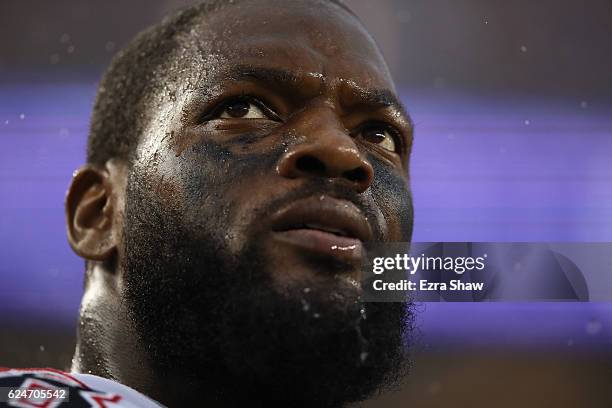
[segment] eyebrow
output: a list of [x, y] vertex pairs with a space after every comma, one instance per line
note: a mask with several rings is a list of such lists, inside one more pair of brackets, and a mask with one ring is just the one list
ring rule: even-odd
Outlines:
[[352, 83], [349, 87], [345, 87], [344, 90], [349, 93], [350, 97], [345, 101], [348, 106], [359, 106], [364, 105], [370, 107], [392, 107], [404, 111], [404, 106], [395, 94], [395, 93], [387, 89], [376, 89], [362, 88]]
[[289, 97], [299, 97], [305, 99], [319, 95], [324, 83], [322, 79], [311, 74], [289, 70], [276, 68], [247, 65], [239, 65], [232, 68], [226, 75], [234, 81], [245, 80], [262, 83], [280, 93], [284, 94]]
[[[235, 80], [255, 80], [292, 93], [305, 94], [300, 96], [305, 96], [309, 94], [317, 95], [324, 84], [324, 78], [322, 74], [313, 74], [282, 69], [247, 65], [237, 65], [227, 75]], [[358, 107], [367, 109], [386, 108], [392, 108], [401, 112], [409, 121], [410, 119], [403, 105], [394, 92], [388, 89], [368, 88], [361, 87], [353, 81], [344, 81], [340, 87], [342, 106], [353, 108]], [[305, 90], [297, 85], [307, 81], [312, 83], [311, 90]]]

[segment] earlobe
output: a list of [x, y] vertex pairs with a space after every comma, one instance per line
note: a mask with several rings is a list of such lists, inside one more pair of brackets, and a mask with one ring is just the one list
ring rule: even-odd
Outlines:
[[113, 220], [114, 212], [112, 194], [113, 185], [110, 181], [108, 171], [88, 165], [78, 170], [74, 176], [66, 198], [67, 233], [69, 242], [73, 250], [84, 259], [103, 261], [109, 259], [113, 254], [116, 248]]

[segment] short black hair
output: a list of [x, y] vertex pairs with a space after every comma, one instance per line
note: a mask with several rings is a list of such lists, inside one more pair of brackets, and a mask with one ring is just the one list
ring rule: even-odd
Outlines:
[[[114, 56], [99, 85], [92, 116], [87, 148], [87, 162], [96, 165], [102, 165], [112, 158], [118, 158], [129, 162], [141, 135], [148, 122], [149, 103], [160, 90], [166, 89], [173, 79], [180, 80], [171, 68], [178, 68], [172, 62], [176, 50], [180, 48], [180, 36], [186, 33], [204, 17], [226, 5], [237, 4], [237, 0], [210, 0], [189, 7], [138, 34], [128, 45]], [[321, 0], [335, 4], [354, 15], [340, 0]]]
[[123, 49], [114, 56], [99, 85], [92, 116], [87, 149], [87, 163], [101, 165], [113, 157], [128, 160], [137, 143], [145, 122], [147, 99], [156, 92], [160, 76], [167, 76], [168, 72], [164, 67], [178, 45], [177, 36], [191, 26], [196, 17], [205, 15], [223, 2], [213, 1], [190, 7], [141, 32]]

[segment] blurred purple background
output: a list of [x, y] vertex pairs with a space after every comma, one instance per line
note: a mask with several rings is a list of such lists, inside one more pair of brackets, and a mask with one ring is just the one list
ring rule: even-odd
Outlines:
[[[348, 1], [372, 31], [388, 59], [404, 101], [416, 124], [416, 137], [411, 168], [416, 210], [414, 241], [612, 241], [612, 54], [609, 41], [612, 36], [612, 2], [600, 0], [587, 3], [562, 1], [520, 2], [483, 1], [377, 2], [375, 13], [369, 1]], [[43, 324], [74, 331], [83, 278], [83, 261], [71, 252], [64, 235], [63, 200], [72, 172], [83, 164], [89, 117], [99, 76], [111, 57], [136, 32], [187, 1], [134, 1], [128, 6], [118, 2], [95, 3], [63, 0], [46, 9], [31, 1], [5, 1], [0, 7], [0, 224], [0, 312], [3, 321], [28, 326]], [[612, 347], [612, 305], [606, 304], [426, 304], [418, 323], [423, 344], [441, 346], [456, 344], [477, 346], [485, 344], [536, 345], [567, 347]]]

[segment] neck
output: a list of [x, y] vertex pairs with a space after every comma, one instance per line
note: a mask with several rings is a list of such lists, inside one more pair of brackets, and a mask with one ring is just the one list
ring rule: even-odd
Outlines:
[[227, 407], [240, 405], [231, 401], [232, 393], [225, 393], [221, 398], [216, 390], [211, 390], [209, 384], [188, 384], [187, 374], [182, 376], [180, 366], [174, 374], [166, 372], [161, 375], [154, 369], [146, 352], [146, 348], [137, 333], [134, 322], [130, 317], [121, 293], [122, 289], [118, 277], [122, 274], [111, 271], [99, 264], [94, 264], [88, 269], [84, 294], [80, 310], [76, 349], [72, 362], [71, 371], [95, 375], [113, 380], [130, 387], [151, 398], [169, 407], [196, 406], [206, 405], [212, 407], [220, 406]]
[[[267, 348], [265, 353], [250, 358], [246, 353], [254, 353], [252, 347], [246, 349], [238, 343], [240, 354], [234, 355], [233, 366], [228, 366], [227, 356], [212, 352], [209, 359], [197, 359], [202, 355], [181, 356], [186, 350], [180, 346], [180, 341], [166, 342], [158, 355], [171, 357], [167, 359], [153, 360], [153, 340], [140, 334], [128, 308], [124, 292], [122, 271], [95, 264], [88, 270], [84, 294], [81, 306], [77, 345], [73, 361], [72, 370], [115, 380], [169, 407], [199, 406], [222, 407], [281, 405], [280, 398], [297, 400], [283, 401], [286, 406], [304, 406], [320, 399], [343, 398], [351, 394], [350, 384], [340, 380], [336, 395], [329, 392], [336, 391], [326, 379], [338, 373], [337, 367], [348, 367], [343, 374], [348, 381], [363, 381], [367, 387], [372, 387], [371, 379], [362, 376], [373, 374], [375, 379], [387, 374], [379, 370], [355, 371], [355, 353], [344, 355], [342, 345], [345, 334], [337, 336], [338, 331], [331, 332], [335, 341], [326, 348], [307, 345], [313, 358], [306, 359], [298, 352], [285, 355], [291, 360], [297, 354], [298, 358], [286, 365], [286, 359], [270, 361], [267, 357], [276, 352], [276, 348]], [[360, 322], [357, 326], [350, 319], [346, 338], [355, 350], [361, 349], [363, 338]], [[373, 336], [390, 326], [392, 334], [397, 332], [391, 324], [400, 324], [404, 317], [402, 312], [400, 320], [387, 322], [369, 319]], [[385, 338], [377, 347], [390, 345], [393, 351], [400, 340], [399, 334], [396, 338]], [[326, 333], [315, 333], [316, 345], [330, 337]], [[394, 319], [404, 305], [394, 304], [390, 316]], [[273, 372], [274, 376], [261, 378], [262, 372], [270, 376], [275, 367], [282, 369], [281, 374]], [[325, 358], [328, 354], [331, 361], [338, 356], [339, 360], [326, 364]], [[260, 331], [259, 336], [267, 336], [268, 331]], [[253, 363], [245, 369], [245, 359]], [[304, 377], [313, 371], [320, 375]], [[211, 330], [211, 335], [218, 335], [219, 330]], [[324, 355], [312, 354], [320, 349]], [[298, 338], [293, 334], [290, 339]], [[200, 354], [206, 351], [198, 349]], [[280, 383], [269, 383], [276, 380]]]
[[103, 265], [94, 263], [88, 270], [84, 293], [79, 314], [79, 325], [75, 352], [72, 362], [71, 371], [92, 374], [117, 381], [155, 399], [154, 391], [157, 382], [147, 358], [143, 347], [121, 298], [121, 291], [116, 272], [107, 270]]

